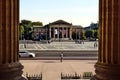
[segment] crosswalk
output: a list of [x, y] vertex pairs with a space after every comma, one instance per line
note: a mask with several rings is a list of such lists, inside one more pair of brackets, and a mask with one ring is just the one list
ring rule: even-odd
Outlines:
[[[23, 46], [25, 45], [21, 43], [20, 45], [19, 43], [19, 49], [21, 50], [26, 49], [33, 50], [98, 50], [98, 47], [94, 47], [94, 43], [96, 42], [85, 42], [84, 44], [80, 44], [76, 43], [78, 44], [71, 42], [53, 42], [49, 44], [40, 44], [36, 43], [30, 44], [26, 44], [26, 48]], [[98, 45], [98, 42], [97, 43]]]

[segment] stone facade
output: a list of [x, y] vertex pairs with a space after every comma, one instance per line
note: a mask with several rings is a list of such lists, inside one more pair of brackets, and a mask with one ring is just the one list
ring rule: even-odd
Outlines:
[[[35, 28], [33, 29], [38, 31], [37, 34], [39, 35], [43, 34], [44, 35], [48, 37], [46, 38], [49, 38], [53, 40], [71, 40], [72, 38], [73, 33], [79, 33], [80, 34], [81, 33], [83, 29], [82, 26], [78, 26], [72, 25], [72, 24], [62, 20], [57, 20], [57, 21], [50, 23], [42, 27], [37, 28], [39, 27], [36, 28], [34, 27]], [[36, 34], [36, 33], [37, 32], [33, 33]]]

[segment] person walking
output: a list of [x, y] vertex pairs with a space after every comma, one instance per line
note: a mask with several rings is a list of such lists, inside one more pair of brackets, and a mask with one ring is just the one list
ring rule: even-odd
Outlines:
[[63, 54], [61, 52], [60, 57], [60, 61], [62, 64], [63, 60]]
[[94, 44], [94, 48], [96, 48], [97, 47], [97, 43], [95, 42]]
[[26, 44], [24, 44], [24, 48], [26, 48]]

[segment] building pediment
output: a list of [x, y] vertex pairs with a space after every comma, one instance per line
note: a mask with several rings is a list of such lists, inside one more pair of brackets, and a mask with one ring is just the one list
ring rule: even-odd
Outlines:
[[72, 24], [67, 22], [63, 20], [58, 20], [49, 24], [50, 25], [72, 25]]

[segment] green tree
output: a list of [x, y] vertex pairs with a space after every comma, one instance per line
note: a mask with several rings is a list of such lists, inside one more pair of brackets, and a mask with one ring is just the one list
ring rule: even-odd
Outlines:
[[21, 23], [24, 27], [24, 38], [27, 40], [29, 40], [33, 38], [32, 36], [33, 32], [33, 28], [32, 21], [28, 20], [21, 20]]
[[23, 39], [24, 37], [24, 26], [20, 24], [19, 27], [19, 39]]
[[97, 30], [95, 31], [94, 32], [94, 38], [98, 38], [98, 30]]
[[33, 26], [32, 25], [32, 21], [28, 20], [24, 20], [26, 19], [22, 20], [21, 21], [22, 25], [26, 26], [27, 27]]
[[24, 20], [26, 19], [22, 20], [21, 19], [21, 23], [24, 27], [24, 37], [26, 40], [30, 40], [33, 39], [33, 25], [42, 26], [43, 26], [43, 23], [38, 21], [39, 22], [33, 22], [30, 20]]
[[43, 26], [43, 23], [38, 21], [39, 22], [32, 22], [32, 25], [41, 26]]
[[92, 30], [88, 30], [84, 32], [86, 33], [85, 34], [86, 38], [89, 38], [94, 36], [93, 33], [94, 35], [94, 31]]
[[82, 31], [80, 37], [82, 38], [79, 38], [83, 40], [86, 39], [85, 35], [85, 31]]

